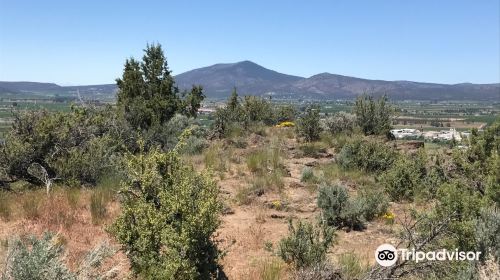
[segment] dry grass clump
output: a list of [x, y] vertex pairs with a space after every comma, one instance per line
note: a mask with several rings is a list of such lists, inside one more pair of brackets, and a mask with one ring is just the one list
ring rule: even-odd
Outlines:
[[338, 259], [338, 263], [342, 277], [342, 279], [348, 280], [352, 280], [359, 279], [369, 270], [369, 264], [365, 262], [362, 262], [358, 255], [353, 252], [348, 252], [340, 255]]
[[42, 203], [42, 199], [46, 198], [44, 193], [40, 191], [29, 191], [24, 194], [23, 195], [21, 199], [21, 205], [24, 215], [25, 218], [29, 220], [34, 220], [40, 217], [40, 210]]
[[288, 279], [287, 271], [288, 269], [287, 265], [280, 259], [275, 257], [269, 257], [260, 260], [255, 264], [255, 268], [252, 272], [251, 279], [270, 280], [281, 280]]
[[10, 196], [7, 192], [1, 191], [0, 192], [0, 218], [5, 221], [9, 221], [11, 217], [12, 213], [11, 205], [11, 201], [12, 201]]

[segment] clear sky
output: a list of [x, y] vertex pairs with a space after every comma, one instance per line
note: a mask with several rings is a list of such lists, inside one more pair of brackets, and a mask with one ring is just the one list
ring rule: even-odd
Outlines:
[[125, 58], [132, 56], [140, 58], [147, 42], [157, 42], [163, 44], [171, 70], [176, 74], [192, 69], [219, 63], [251, 60], [263, 66], [280, 72], [308, 77], [317, 73], [326, 72], [373, 79], [406, 80], [451, 83], [467, 82], [482, 83], [500, 82], [500, 0], [463, 1], [425, 0], [308, 1], [273, 0], [259, 1], [188, 1], [119, 1], [111, 0], [51, 1], [0, 0], [0, 80], [54, 82], [65, 85], [112, 83], [120, 76]]

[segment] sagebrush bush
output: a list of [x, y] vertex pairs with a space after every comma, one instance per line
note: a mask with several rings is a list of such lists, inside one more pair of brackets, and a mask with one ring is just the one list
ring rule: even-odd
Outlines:
[[199, 174], [190, 166], [185, 165], [177, 153], [177, 148], [167, 153], [163, 153], [157, 150], [127, 156], [127, 176], [124, 180], [121, 188], [122, 200], [122, 212], [113, 225], [111, 231], [128, 254], [132, 271], [140, 277], [150, 279], [209, 279], [215, 276], [219, 268], [217, 261], [221, 257], [212, 237], [220, 224], [219, 217], [222, 207], [218, 197], [219, 189], [208, 173]]
[[322, 184], [318, 191], [318, 196], [317, 203], [319, 208], [322, 209], [322, 218], [327, 224], [339, 227], [343, 225], [343, 212], [347, 206], [349, 202], [349, 196], [346, 188], [342, 186], [338, 185], [330, 185]]
[[319, 189], [317, 202], [318, 206], [322, 211], [321, 216], [322, 221], [328, 225], [338, 227], [338, 228], [345, 227], [348, 229], [360, 230], [364, 229], [366, 220], [367, 222], [386, 212], [388, 206], [387, 201], [383, 195], [379, 192], [371, 191], [362, 191], [357, 197], [353, 199], [350, 198], [346, 188], [340, 185], [334, 185], [322, 184]]
[[76, 272], [72, 272], [66, 265], [64, 261], [64, 246], [58, 236], [47, 232], [40, 238], [33, 236], [29, 236], [24, 239], [15, 238], [9, 241], [5, 269], [1, 275], [1, 279], [28, 279], [39, 280], [58, 279], [65, 280], [92, 279], [101, 280], [114, 278], [117, 273], [117, 269], [113, 268], [103, 271], [101, 268], [104, 260], [113, 255], [114, 250], [104, 243], [96, 247], [88, 253], [78, 267]]
[[480, 217], [477, 219], [475, 229], [476, 227], [475, 236], [478, 251], [482, 251], [482, 255], [480, 257], [483, 262], [490, 256], [494, 257], [500, 263], [500, 210], [492, 208], [490, 209], [482, 209]]
[[322, 226], [315, 226], [308, 222], [298, 221], [295, 226], [291, 220], [289, 222], [289, 234], [278, 243], [278, 254], [285, 262], [293, 265], [297, 269], [314, 266], [323, 263], [326, 259], [326, 254], [328, 249], [333, 242], [335, 236], [333, 228]]
[[357, 168], [369, 172], [381, 172], [386, 170], [391, 166], [398, 156], [397, 152], [383, 143], [373, 140], [356, 140], [345, 144], [342, 148], [336, 159], [340, 166], [346, 169]]
[[327, 131], [332, 134], [344, 133], [348, 134], [348, 135], [352, 133], [356, 125], [356, 116], [352, 114], [340, 111], [336, 113], [332, 116], [325, 119], [324, 125], [325, 125]]
[[366, 206], [363, 201], [358, 199], [349, 200], [342, 210], [340, 218], [341, 218], [341, 222], [342, 226], [347, 227], [348, 230], [352, 229], [355, 230], [361, 230], [365, 228], [365, 223], [366, 221], [365, 216]]
[[316, 178], [315, 177], [314, 173], [311, 167], [307, 167], [307, 166], [302, 169], [301, 178], [301, 182], [314, 182]]
[[192, 136], [188, 138], [186, 142], [186, 146], [183, 148], [182, 152], [186, 154], [191, 155], [201, 154], [206, 147], [208, 146], [208, 142], [203, 138], [195, 137], [197, 136]]

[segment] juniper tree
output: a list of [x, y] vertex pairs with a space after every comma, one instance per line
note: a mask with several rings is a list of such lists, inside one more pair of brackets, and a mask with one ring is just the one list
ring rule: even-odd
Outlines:
[[184, 113], [189, 116], [195, 116], [200, 104], [204, 97], [201, 87], [194, 86], [189, 93], [184, 94], [186, 98], [183, 101], [170, 70], [162, 48], [160, 44], [148, 44], [144, 51], [144, 55], [141, 62], [131, 58], [126, 60], [122, 77], [116, 80], [118, 87], [118, 107], [124, 112], [124, 116], [131, 125], [136, 128], [146, 130], [153, 126], [160, 125], [172, 118], [177, 113]]

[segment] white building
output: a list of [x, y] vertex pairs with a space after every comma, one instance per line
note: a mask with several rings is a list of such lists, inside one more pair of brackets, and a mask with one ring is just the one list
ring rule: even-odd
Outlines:
[[408, 129], [402, 128], [404, 129], [394, 129], [390, 131], [393, 136], [397, 139], [414, 138], [420, 138], [418, 137], [422, 136], [422, 132], [416, 129]]
[[464, 133], [463, 138], [461, 133], [452, 128], [450, 130], [432, 131], [428, 131], [424, 133], [423, 132], [424, 139], [429, 140], [450, 141], [454, 139], [456, 141], [462, 141], [462, 139], [467, 137], [466, 133]]

